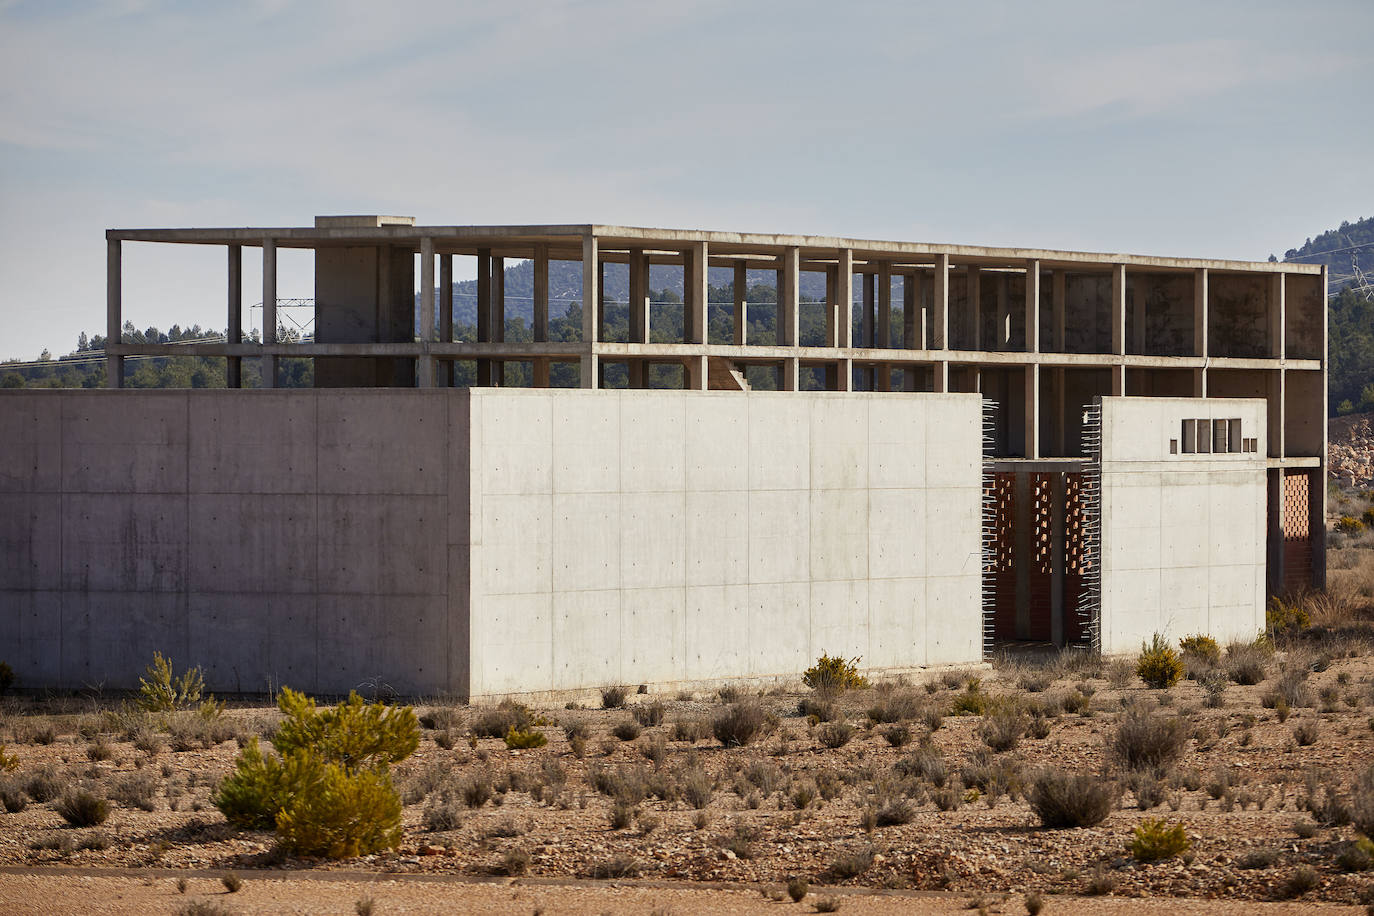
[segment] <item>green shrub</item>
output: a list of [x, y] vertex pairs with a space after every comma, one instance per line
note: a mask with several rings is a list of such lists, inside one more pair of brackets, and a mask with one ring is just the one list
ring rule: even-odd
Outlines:
[[1184, 656], [1192, 656], [1210, 663], [1214, 665], [1220, 662], [1221, 654], [1220, 648], [1215, 639], [1206, 635], [1198, 634], [1191, 636], [1185, 637], [1179, 641], [1179, 648]]
[[1374, 507], [1370, 507], [1365, 509], [1361, 516], [1362, 523], [1367, 527], [1374, 528]]
[[525, 731], [521, 731], [513, 729], [505, 736], [504, 740], [508, 749], [530, 749], [542, 747], [547, 744], [547, 738], [541, 731], [532, 728]]
[[833, 657], [823, 654], [817, 661], [815, 665], [805, 671], [802, 680], [806, 686], [819, 692], [828, 693], [842, 692], [849, 689], [861, 689], [869, 687], [869, 681], [858, 672], [859, 656], [847, 661], [842, 657]]
[[1271, 637], [1297, 633], [1310, 627], [1311, 621], [1308, 611], [1300, 605], [1288, 604], [1275, 597], [1270, 600], [1266, 610], [1266, 631]]
[[325, 764], [318, 778], [304, 791], [297, 792], [276, 818], [277, 834], [284, 848], [296, 854], [341, 858], [357, 856], [397, 847], [401, 839], [401, 802], [386, 771], [366, 769], [354, 772], [338, 764]]
[[1072, 773], [1056, 769], [1048, 769], [1041, 772], [1033, 779], [1027, 801], [1044, 826], [1052, 828], [1083, 827], [1094, 826], [1102, 822], [1111, 812], [1118, 801], [1120, 792], [1115, 782], [1085, 773]]
[[1142, 644], [1141, 654], [1136, 665], [1136, 674], [1148, 686], [1154, 689], [1167, 689], [1175, 685], [1183, 676], [1185, 667], [1179, 655], [1167, 643], [1160, 634], [1156, 633], [1149, 644]]
[[78, 790], [65, 794], [55, 803], [54, 808], [61, 817], [74, 827], [93, 827], [104, 823], [110, 813], [108, 800], [85, 789]]
[[1342, 515], [1334, 526], [1337, 531], [1347, 534], [1356, 534], [1363, 530], [1365, 526], [1361, 520], [1349, 515]]
[[1169, 824], [1163, 819], [1151, 819], [1147, 818], [1136, 827], [1130, 847], [1131, 854], [1139, 862], [1153, 862], [1179, 855], [1188, 849], [1191, 844], [1182, 824]]
[[474, 719], [471, 726], [472, 733], [476, 736], [503, 739], [511, 730], [524, 731], [537, 723], [535, 717], [527, 707], [517, 702], [508, 699], [502, 701], [499, 705], [485, 710]]
[[311, 698], [284, 688], [277, 704], [286, 717], [272, 740], [277, 757], [263, 755], [255, 736], [246, 743], [236, 763], [235, 773], [226, 779], [212, 801], [232, 824], [253, 828], [275, 827], [285, 849], [302, 854], [339, 857], [379, 851], [399, 844], [401, 804], [390, 778], [388, 766], [411, 755], [419, 744], [419, 726], [412, 709], [365, 703], [355, 692], [337, 706], [319, 711]]
[[17, 756], [6, 753], [6, 745], [0, 742], [0, 772], [10, 772], [18, 768], [19, 762]]
[[964, 716], [968, 715], [983, 716], [988, 712], [992, 699], [975, 684], [972, 684], [952, 699], [949, 712], [950, 716]]
[[171, 661], [163, 657], [160, 652], [155, 652], [153, 663], [146, 668], [144, 677], [140, 677], [139, 695], [137, 702], [142, 709], [152, 712], [172, 711], [200, 703], [204, 684], [202, 672], [198, 666], [189, 669], [176, 678]]

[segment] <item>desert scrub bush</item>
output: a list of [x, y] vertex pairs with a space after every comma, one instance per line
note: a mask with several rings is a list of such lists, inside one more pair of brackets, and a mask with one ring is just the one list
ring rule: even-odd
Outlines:
[[111, 799], [126, 807], [137, 808], [149, 812], [155, 811], [156, 806], [155, 799], [159, 784], [157, 777], [145, 770], [137, 773], [127, 775], [114, 782], [110, 792]]
[[1111, 687], [1118, 690], [1128, 687], [1135, 677], [1135, 665], [1131, 660], [1124, 658], [1116, 658], [1107, 662], [1104, 667], [1104, 672], [1106, 679]]
[[1334, 526], [1335, 530], [1344, 534], [1350, 535], [1357, 534], [1365, 529], [1365, 525], [1361, 520], [1351, 515], [1341, 515]]
[[712, 724], [713, 733], [723, 746], [730, 747], [745, 746], [752, 742], [763, 728], [765, 715], [761, 707], [755, 702], [748, 700], [742, 700], [729, 705], [714, 718]]
[[632, 741], [639, 737], [642, 730], [640, 725], [632, 719], [626, 719], [612, 727], [611, 732], [614, 736], [622, 741]]
[[526, 731], [537, 724], [535, 717], [527, 707], [508, 698], [496, 706], [483, 710], [471, 723], [471, 733], [476, 736], [503, 739], [511, 730]]
[[1369, 839], [1374, 840], [1374, 767], [1370, 767], [1358, 775], [1353, 781], [1350, 791], [1350, 806], [1351, 820], [1357, 830]]
[[917, 718], [924, 707], [925, 701], [919, 694], [908, 689], [889, 689], [879, 693], [875, 701], [867, 709], [867, 716], [872, 722], [880, 724], [895, 723]]
[[710, 776], [703, 770], [699, 768], [689, 768], [681, 774], [680, 789], [683, 797], [691, 807], [697, 810], [705, 809], [709, 804], [714, 793], [714, 783]]
[[1184, 853], [1192, 845], [1182, 824], [1169, 824], [1163, 819], [1146, 818], [1135, 828], [1130, 846], [1131, 856], [1141, 862], [1151, 862], [1158, 861]]
[[805, 671], [802, 678], [804, 685], [822, 694], [842, 692], [851, 689], [864, 689], [870, 686], [868, 679], [862, 676], [858, 671], [859, 657], [847, 660], [842, 657], [831, 657], [827, 654], [823, 654], [812, 667]]
[[894, 770], [899, 776], [925, 779], [937, 787], [943, 787], [948, 779], [948, 766], [942, 754], [933, 743], [926, 742], [894, 763]]
[[1085, 827], [1098, 825], [1111, 813], [1119, 799], [1119, 789], [1114, 781], [1083, 773], [1074, 773], [1048, 769], [1040, 771], [1033, 779], [1026, 799], [1043, 825], [1052, 828]]
[[6, 778], [0, 780], [0, 806], [8, 813], [17, 813], [23, 811], [27, 806], [29, 799], [17, 780]]
[[978, 730], [979, 736], [990, 749], [998, 753], [1006, 752], [1016, 747], [1025, 733], [1027, 722], [1026, 717], [1017, 711], [1006, 709], [999, 709], [984, 719]]
[[1181, 718], [1155, 715], [1141, 705], [1135, 705], [1124, 711], [1116, 728], [1108, 740], [1108, 749], [1119, 764], [1129, 770], [1153, 769], [1161, 772], [1170, 768], [1182, 754], [1190, 737], [1190, 730]]
[[1235, 683], [1245, 686], [1261, 683], [1267, 676], [1271, 652], [1267, 646], [1256, 642], [1233, 642], [1227, 645], [1223, 666], [1228, 677]]
[[902, 825], [909, 824], [915, 815], [915, 810], [911, 802], [901, 797], [893, 797], [882, 800], [878, 806], [876, 812], [875, 822], [878, 827]]
[[17, 756], [6, 752], [6, 744], [0, 742], [0, 772], [12, 772], [18, 768], [19, 764], [19, 760]]
[[1221, 651], [1219, 645], [1213, 637], [1200, 634], [1185, 637], [1179, 640], [1179, 649], [1184, 657], [1192, 656], [1211, 665], [1219, 664], [1221, 657]]
[[881, 731], [881, 735], [889, 746], [900, 749], [908, 745], [913, 738], [911, 730], [906, 724], [900, 723], [888, 726]]
[[284, 848], [291, 852], [337, 858], [392, 848], [400, 842], [401, 801], [391, 781], [388, 766], [409, 757], [419, 745], [419, 727], [412, 708], [365, 703], [356, 691], [335, 707], [319, 710], [312, 699], [286, 688], [278, 695], [278, 706], [285, 717], [272, 742], [277, 757], [264, 756], [255, 737], [248, 741], [237, 759], [235, 773], [223, 782], [212, 801], [232, 824], [247, 827], [275, 827]]
[[513, 729], [504, 736], [504, 741], [508, 749], [532, 749], [547, 746], [547, 738], [542, 732], [534, 728], [524, 731], [520, 731]]
[[62, 795], [54, 805], [56, 812], [73, 827], [93, 827], [104, 823], [109, 814], [109, 804], [107, 799], [85, 788], [80, 788]]
[[1289, 604], [1277, 597], [1273, 597], [1266, 608], [1266, 633], [1273, 639], [1295, 634], [1307, 629], [1311, 626], [1311, 618], [1307, 609], [1302, 604]]
[[657, 727], [663, 723], [666, 713], [666, 709], [661, 701], [656, 700], [647, 704], [640, 704], [633, 707], [632, 714], [636, 722], [644, 728]]
[[204, 684], [202, 670], [197, 666], [186, 670], [179, 677], [175, 675], [171, 660], [163, 657], [160, 652], [155, 652], [153, 662], [145, 669], [145, 675], [141, 677], [137, 703], [143, 709], [150, 712], [165, 712], [186, 708], [200, 703]]
[[624, 707], [627, 698], [629, 694], [629, 688], [625, 686], [616, 685], [603, 688], [601, 692], [602, 709], [616, 709]]
[[1016, 682], [1019, 688], [1031, 693], [1040, 693], [1046, 690], [1053, 684], [1054, 678], [1050, 673], [1040, 670], [1034, 670], [1023, 673]]
[[1320, 882], [1317, 872], [1309, 866], [1304, 865], [1296, 868], [1276, 890], [1276, 895], [1281, 899], [1292, 899], [1303, 895], [1317, 888]]
[[1352, 872], [1363, 872], [1374, 868], [1374, 841], [1362, 836], [1358, 836], [1352, 841], [1343, 846], [1336, 859], [1337, 864], [1343, 871]]
[[815, 723], [828, 722], [840, 718], [842, 713], [838, 704], [826, 696], [808, 696], [802, 698], [798, 704], [798, 714]]
[[46, 766], [30, 775], [24, 785], [24, 789], [28, 796], [38, 803], [45, 803], [58, 797], [64, 790], [66, 786], [63, 775], [52, 766]]
[[460, 711], [452, 706], [438, 706], [428, 710], [418, 717], [419, 724], [427, 730], [446, 732], [460, 729], [463, 723], [463, 717]]
[[817, 739], [822, 746], [831, 749], [836, 749], [845, 745], [852, 739], [855, 731], [854, 727], [843, 721], [835, 721], [826, 723], [817, 729]]
[[869, 870], [874, 863], [875, 851], [871, 846], [860, 849], [846, 851], [837, 855], [830, 864], [830, 873], [840, 880], [847, 880], [858, 876]]
[[1142, 643], [1141, 653], [1136, 664], [1136, 674], [1149, 687], [1155, 689], [1167, 689], [1173, 687], [1183, 676], [1185, 668], [1181, 658], [1160, 634], [1156, 633], [1149, 644]]
[[1306, 747], [1315, 744], [1320, 739], [1321, 729], [1319, 721], [1305, 718], [1297, 723], [1292, 730], [1294, 740], [1299, 746]]

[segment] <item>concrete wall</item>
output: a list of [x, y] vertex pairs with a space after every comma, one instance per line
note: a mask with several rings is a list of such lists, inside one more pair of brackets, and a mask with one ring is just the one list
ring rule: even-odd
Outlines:
[[466, 398], [456, 393], [353, 391], [53, 391], [0, 393], [0, 599], [0, 653], [27, 686], [134, 686], [155, 650], [171, 656], [178, 666], [203, 665], [210, 689], [260, 691], [285, 684], [310, 691], [341, 692], [377, 677], [406, 694], [460, 690], [466, 678], [462, 633], [451, 626], [447, 499], [453, 480], [466, 480]]
[[[1174, 639], [1195, 633], [1208, 633], [1221, 641], [1253, 638], [1264, 626], [1266, 552], [1265, 401], [1231, 399], [1103, 398], [1102, 521], [1102, 651], [1131, 653], [1156, 631]], [[1180, 438], [1183, 419], [1241, 419], [1243, 437], [1259, 440], [1258, 453], [1195, 454], [1171, 453], [1170, 442]]]
[[975, 661], [980, 657], [980, 404], [977, 395], [726, 393], [473, 389], [472, 394], [472, 625], [472, 695], [567, 690], [617, 683], [679, 683], [737, 677], [794, 677], [823, 652], [862, 657], [864, 667], [895, 669]]
[[260, 691], [288, 685], [314, 692], [342, 692], [376, 679], [406, 694], [492, 694], [745, 677], [794, 677], [822, 652], [862, 656], [866, 667], [895, 668], [975, 661], [979, 655], [980, 398], [976, 395], [705, 393], [675, 391], [435, 390], [0, 392], [0, 653], [28, 687], [133, 686], [155, 650], [182, 666], [202, 665], [213, 691]]

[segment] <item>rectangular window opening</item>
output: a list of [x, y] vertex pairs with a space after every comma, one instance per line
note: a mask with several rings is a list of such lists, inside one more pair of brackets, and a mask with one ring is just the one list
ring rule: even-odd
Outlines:
[[1184, 420], [1182, 423], [1182, 450], [1184, 454], [1192, 454], [1197, 451], [1196, 444], [1196, 423], [1192, 420]]

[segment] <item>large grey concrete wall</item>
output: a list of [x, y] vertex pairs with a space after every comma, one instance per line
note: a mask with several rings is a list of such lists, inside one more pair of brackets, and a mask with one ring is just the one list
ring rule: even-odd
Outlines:
[[[1102, 398], [1102, 650], [1107, 653], [1134, 652], [1156, 632], [1174, 638], [1207, 632], [1220, 640], [1253, 638], [1264, 626], [1266, 555], [1265, 401], [1244, 399]], [[1186, 419], [1240, 419], [1244, 438], [1258, 439], [1258, 452], [1187, 454], [1170, 450]]]
[[133, 686], [155, 650], [171, 656], [178, 666], [202, 664], [211, 689], [257, 691], [288, 685], [319, 692], [341, 692], [376, 678], [405, 693], [462, 692], [466, 683], [466, 632], [451, 623], [464, 609], [460, 599], [450, 608], [449, 496], [456, 480], [466, 481], [466, 399], [460, 392], [352, 391], [74, 391], [0, 392], [0, 657], [12, 664], [26, 686]]
[[574, 690], [616, 683], [693, 683], [734, 677], [793, 678], [823, 653], [862, 657], [865, 668], [894, 669], [976, 661], [980, 656], [981, 405], [979, 395], [731, 393], [473, 389], [472, 394], [472, 695]]

